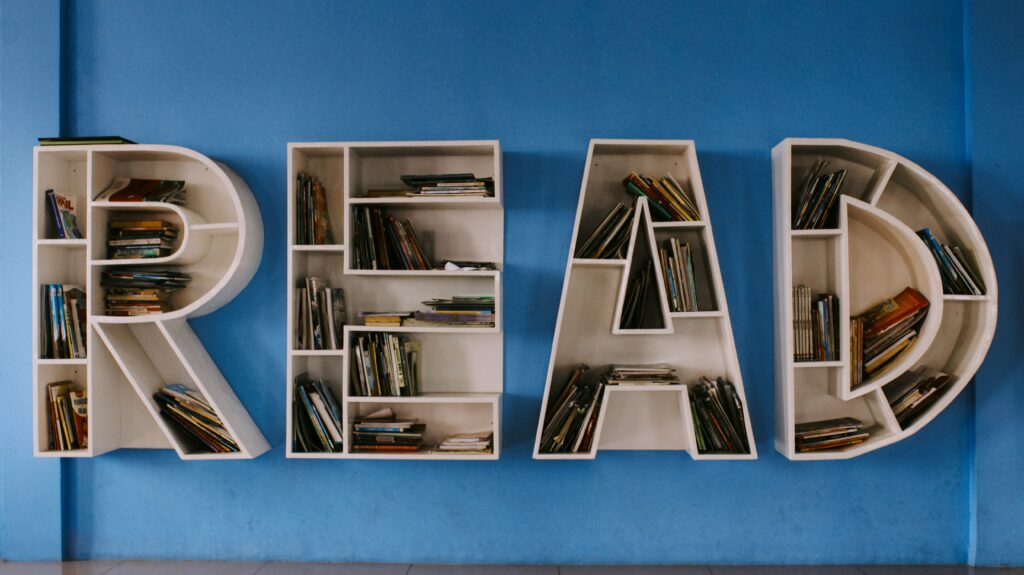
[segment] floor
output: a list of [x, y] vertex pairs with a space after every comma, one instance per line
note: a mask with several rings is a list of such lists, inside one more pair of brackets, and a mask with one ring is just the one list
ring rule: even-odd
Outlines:
[[546, 566], [470, 565], [280, 563], [266, 562], [240, 563], [183, 561], [84, 561], [59, 563], [0, 563], [0, 575], [975, 575], [1024, 575], [1024, 569], [973, 568], [962, 566]]

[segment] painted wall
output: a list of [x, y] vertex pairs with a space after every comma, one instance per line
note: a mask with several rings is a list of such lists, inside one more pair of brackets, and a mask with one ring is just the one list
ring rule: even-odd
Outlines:
[[1024, 547], [1018, 534], [1024, 503], [1021, 488], [1024, 483], [1024, 423], [1019, 415], [1024, 404], [1024, 356], [1021, 352], [1024, 339], [1024, 309], [1019, 296], [1024, 288], [1024, 184], [1017, 173], [1024, 147], [1024, 112], [1020, 105], [1024, 97], [1024, 75], [1019, 64], [1007, 69], [1008, 55], [1024, 53], [1024, 40], [1020, 33], [1024, 17], [1024, 5], [993, 0], [971, 0], [967, 17], [971, 31], [968, 49], [970, 100], [969, 138], [972, 161], [975, 218], [989, 238], [989, 244], [1000, 282], [1000, 326], [989, 357], [977, 376], [976, 401], [976, 537], [973, 551], [979, 564], [1024, 564]]
[[[262, 207], [267, 239], [262, 266], [249, 288], [230, 305], [192, 325], [275, 448], [255, 462], [181, 463], [172, 452], [121, 452], [40, 471], [48, 481], [58, 476], [64, 488], [64, 551], [73, 558], [198, 558], [454, 562], [828, 562], [964, 562], [971, 547], [971, 403], [966, 394], [916, 437], [853, 461], [809, 464], [785, 461], [772, 446], [771, 239], [770, 147], [786, 136], [844, 136], [894, 150], [923, 165], [965, 198], [972, 182], [966, 143], [963, 4], [959, 1], [766, 2], [518, 2], [514, 7], [482, 2], [390, 3], [137, 1], [72, 2], [66, 19], [65, 136], [115, 132], [138, 141], [185, 145], [226, 162], [248, 181]], [[285, 461], [284, 456], [285, 145], [287, 141], [500, 138], [505, 152], [506, 219], [505, 452], [497, 463]], [[602, 453], [596, 462], [532, 462], [530, 455], [585, 152], [590, 137], [689, 138], [696, 140], [761, 458], [758, 462], [695, 463], [680, 454]], [[28, 312], [12, 310], [0, 339], [3, 356], [5, 557], [25, 558], [43, 551], [11, 535], [23, 527], [52, 528], [53, 515], [34, 518], [10, 501], [39, 492], [30, 482], [28, 428], [28, 390], [10, 383], [29, 379]], [[29, 277], [29, 204], [23, 193], [31, 176], [30, 137], [54, 132], [58, 108], [32, 102], [37, 124], [16, 135], [4, 122], [3, 254], [7, 278]], [[28, 99], [32, 74], [54, 75], [55, 64], [4, 76], [3, 111], [15, 98]], [[23, 280], [4, 279], [2, 301], [29, 301]], [[26, 52], [54, 34], [16, 42]], [[1012, 363], [1009, 344], [1000, 339], [1003, 361]]]

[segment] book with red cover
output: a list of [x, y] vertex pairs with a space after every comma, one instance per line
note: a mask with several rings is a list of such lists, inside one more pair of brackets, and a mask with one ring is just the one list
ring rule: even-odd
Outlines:
[[865, 340], [873, 339], [888, 328], [915, 314], [919, 311], [929, 306], [929, 301], [919, 292], [911, 287], [907, 287], [901, 293], [869, 310], [862, 315], [865, 324], [863, 335]]

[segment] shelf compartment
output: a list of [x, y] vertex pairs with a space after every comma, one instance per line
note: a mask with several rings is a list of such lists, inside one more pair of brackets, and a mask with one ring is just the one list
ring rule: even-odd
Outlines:
[[295, 381], [301, 376], [305, 375], [312, 380], [320, 379], [334, 396], [342, 412], [342, 424], [344, 428], [345, 414], [347, 407], [344, 402], [344, 390], [345, 380], [344, 373], [345, 361], [343, 355], [297, 355], [288, 358], [288, 380], [286, 405], [287, 409], [286, 424], [286, 452], [289, 457], [334, 457], [339, 456], [341, 452], [304, 452], [296, 450], [293, 434], [295, 423]]
[[[422, 210], [410, 207], [406, 204], [384, 206], [389, 215], [401, 221], [407, 220], [411, 221], [422, 249], [435, 266], [444, 260], [492, 262], [500, 268], [503, 260], [502, 242], [493, 241], [495, 230], [502, 230], [504, 215], [502, 210], [486, 209], [435, 210]], [[355, 228], [354, 223], [349, 229], [347, 260], [350, 272], [357, 273], [361, 270], [354, 267]]]
[[[490, 394], [475, 401], [435, 402], [413, 401], [380, 401], [350, 402], [346, 427], [349, 439], [352, 434], [351, 424], [358, 418], [388, 407], [400, 418], [415, 418], [425, 425], [423, 448], [419, 451], [407, 453], [382, 453], [353, 451], [351, 445], [346, 446], [346, 457], [368, 459], [454, 459], [487, 460], [497, 459], [500, 454], [501, 429], [495, 424], [500, 420], [500, 394]], [[475, 455], [430, 453], [430, 449], [452, 434], [484, 431], [493, 431], [492, 453]]]
[[[864, 203], [845, 199], [841, 205], [842, 218], [848, 228], [849, 300], [849, 317], [857, 316], [899, 293], [909, 285], [924, 295], [930, 302], [928, 315], [920, 327], [916, 342], [892, 363], [854, 388], [843, 389], [839, 395], [845, 398], [857, 396], [878, 388], [901, 374], [918, 360], [928, 350], [937, 334], [943, 313], [942, 285], [937, 268], [927, 249], [914, 232], [888, 213]], [[848, 358], [849, 322], [843, 322], [843, 359]]]
[[39, 245], [36, 249], [36, 265], [37, 291], [44, 284], [57, 284], [76, 285], [86, 291], [87, 286], [86, 275], [87, 267], [85, 250], [79, 249], [69, 249], [63, 246]]
[[[671, 333], [671, 325], [663, 277], [653, 244], [654, 238], [650, 224], [650, 212], [645, 198], [638, 201], [638, 210], [634, 216], [627, 258], [629, 265], [625, 268], [616, 303], [616, 322], [612, 330], [612, 334], [626, 334]], [[643, 269], [650, 265], [652, 273], [647, 291], [643, 296], [644, 315], [641, 319], [641, 327], [633, 328], [624, 327], [626, 307], [631, 286]]]
[[830, 173], [845, 168], [846, 173], [841, 191], [842, 195], [853, 197], [868, 202], [886, 182], [896, 164], [883, 155], [868, 150], [824, 143], [802, 143], [791, 145], [791, 206], [795, 206], [798, 202], [805, 176], [818, 159], [829, 160], [825, 170]]
[[[492, 373], [495, 366], [502, 365], [502, 342], [500, 337], [481, 337], [476, 333], [466, 333], [460, 328], [452, 328], [445, 332], [407, 332], [394, 329], [378, 329], [373, 331], [400, 334], [420, 343], [420, 391], [427, 397], [442, 397], [446, 394], [462, 395], [480, 400], [492, 398], [502, 390], [501, 377], [482, 377], [478, 374]], [[356, 349], [359, 337], [368, 332], [352, 330], [347, 333], [347, 342], [351, 363], [350, 368], [354, 370]], [[350, 399], [392, 399], [378, 396], [360, 397], [353, 393], [353, 372], [348, 373], [349, 392], [346, 397]], [[417, 397], [400, 397], [393, 400], [410, 399], [421, 402]]]
[[[196, 225], [206, 222], [203, 217], [189, 209], [169, 204], [162, 204], [155, 202], [120, 203], [114, 202], [94, 202], [90, 235], [93, 239], [90, 265], [97, 266], [185, 265], [197, 263], [206, 256], [210, 248], [210, 229], [196, 231]], [[178, 234], [170, 255], [154, 258], [108, 259], [109, 222], [116, 219], [157, 219], [167, 221], [177, 228]], [[238, 224], [233, 224], [235, 232]]]
[[491, 333], [500, 330], [502, 318], [501, 274], [457, 272], [450, 275], [416, 275], [386, 276], [345, 274], [339, 282], [332, 281], [332, 287], [342, 287], [345, 291], [349, 328], [369, 331], [379, 326], [358, 326], [360, 311], [424, 311], [428, 308], [422, 303], [435, 298], [449, 298], [456, 295], [475, 296], [495, 296], [496, 327], [449, 327], [403, 326], [402, 330], [427, 332], [434, 331], [459, 333], [469, 330]]
[[665, 240], [672, 238], [678, 239], [681, 244], [689, 244], [693, 263], [693, 273], [696, 285], [698, 312], [672, 312], [673, 314], [716, 313], [720, 310], [716, 295], [719, 291], [715, 279], [707, 245], [708, 232], [706, 228], [697, 228], [669, 229], [659, 228], [654, 230], [657, 247], [663, 249]]
[[55, 240], [59, 239], [54, 218], [46, 197], [46, 190], [51, 189], [56, 193], [72, 199], [79, 229], [86, 237], [89, 222], [88, 205], [88, 152], [84, 150], [55, 150], [38, 147], [35, 150], [36, 159], [35, 168], [35, 239], [40, 240]]
[[[290, 144], [288, 150], [289, 175], [288, 192], [289, 197], [288, 204], [288, 231], [290, 242], [294, 244], [297, 238], [296, 217], [296, 179], [299, 172], [303, 172], [318, 179], [324, 187], [326, 197], [328, 218], [332, 236], [336, 243], [343, 240], [347, 215], [344, 201], [346, 152], [343, 146], [329, 144], [315, 145], [304, 145]], [[295, 244], [295, 249], [304, 248], [315, 249], [329, 246]]]
[[349, 199], [349, 205], [366, 205], [386, 207], [419, 208], [424, 210], [437, 209], [502, 209], [501, 201], [493, 197], [443, 197], [413, 196], [411, 197], [377, 197], [373, 198], [359, 197]]
[[[347, 196], [351, 205], [366, 200], [388, 200], [393, 198], [364, 198], [368, 189], [389, 189], [406, 187], [400, 179], [401, 175], [430, 174], [472, 173], [478, 178], [493, 177], [495, 184], [495, 198], [396, 198], [408, 200], [429, 200], [440, 206], [450, 203], [454, 205], [478, 203], [472, 200], [490, 200], [490, 202], [479, 202], [480, 206], [500, 207], [502, 195], [501, 184], [501, 153], [498, 141], [454, 142], [402, 142], [358, 143], [349, 145], [349, 175]], [[450, 199], [459, 200], [455, 202], [437, 201]]]
[[[89, 437], [87, 441], [87, 448], [83, 448], [68, 450], [50, 449], [50, 443], [52, 432], [50, 424], [49, 398], [47, 388], [48, 384], [63, 381], [72, 381], [78, 389], [88, 391], [87, 366], [79, 364], [68, 364], [40, 363], [35, 366], [35, 388], [34, 401], [36, 413], [34, 418], [35, 424], [35, 455], [45, 455], [55, 457], [83, 457], [92, 456], [92, 426], [89, 424]], [[88, 409], [90, 424], [92, 423], [92, 401], [89, 401]]]
[[682, 451], [691, 449], [692, 425], [688, 425], [689, 404], [686, 385], [646, 386], [623, 386], [607, 385], [594, 441], [595, 451], [614, 450], [667, 450]]

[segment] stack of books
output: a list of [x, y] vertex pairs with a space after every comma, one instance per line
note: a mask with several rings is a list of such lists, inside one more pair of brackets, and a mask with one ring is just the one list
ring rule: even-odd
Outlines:
[[661, 363], [659, 364], [612, 364], [604, 378], [604, 382], [609, 385], [635, 386], [640, 385], [665, 385], [680, 384], [679, 380], [675, 373], [675, 369], [667, 364]]
[[328, 245], [333, 244], [334, 240], [329, 218], [326, 191], [324, 185], [314, 176], [300, 171], [297, 176], [295, 190], [296, 197], [295, 208], [295, 224], [296, 236], [295, 241], [297, 245]]
[[840, 343], [839, 301], [837, 296], [827, 293], [813, 296], [810, 288], [804, 285], [793, 287], [794, 325], [794, 341], [795, 347], [794, 360], [798, 362], [840, 361]]
[[447, 299], [436, 298], [422, 303], [430, 307], [432, 311], [426, 312], [416, 311], [413, 317], [404, 321], [403, 325], [427, 327], [495, 327], [495, 300], [493, 296], [454, 296]]
[[433, 267], [430, 257], [423, 248], [410, 220], [401, 221], [389, 215], [384, 208], [365, 206], [354, 206], [352, 210], [352, 225], [354, 229], [352, 263], [354, 269], [373, 270], [429, 270]]
[[170, 297], [175, 291], [187, 287], [191, 280], [191, 276], [183, 272], [163, 271], [159, 270], [119, 268], [108, 270], [103, 270], [101, 274], [101, 286], [105, 287], [106, 314], [112, 316], [137, 316], [172, 311]]
[[493, 432], [489, 431], [484, 431], [480, 432], [455, 434], [447, 437], [430, 452], [434, 454], [457, 455], [479, 455], [492, 453]]
[[293, 405], [293, 449], [300, 452], [312, 453], [319, 452], [340, 452], [343, 448], [343, 429], [341, 411], [335, 397], [323, 380], [311, 380], [307, 373], [296, 377]]
[[343, 288], [332, 288], [326, 279], [315, 277], [305, 278], [304, 286], [296, 288], [295, 303], [296, 324], [295, 329], [295, 349], [306, 350], [336, 350], [343, 349], [343, 329], [346, 323], [345, 297]]
[[829, 162], [825, 160], [818, 160], [808, 171], [799, 190], [799, 196], [792, 206], [792, 228], [796, 230], [821, 229], [838, 226], [835, 207], [847, 172], [843, 169], [829, 173], [824, 172]]
[[413, 317], [414, 312], [410, 311], [360, 311], [358, 314], [363, 324], [367, 326], [374, 326], [395, 327], [403, 325], [404, 321]]
[[409, 195], [416, 196], [447, 197], [483, 197], [494, 196], [494, 182], [492, 177], [478, 178], [473, 173], [463, 173], [459, 174], [425, 175], [401, 175], [401, 181], [411, 188]]
[[87, 136], [85, 137], [41, 137], [37, 139], [41, 146], [57, 146], [80, 145], [104, 145], [127, 144], [133, 144], [137, 143], [118, 136]]
[[168, 384], [153, 395], [155, 401], [159, 404], [160, 412], [173, 426], [196, 440], [207, 451], [217, 453], [239, 452], [239, 448], [219, 417], [202, 394], [181, 384]]
[[938, 265], [943, 284], [943, 290], [945, 294], [966, 295], [985, 295], [985, 287], [979, 276], [969, 264], [961, 249], [947, 244], [941, 244], [927, 227], [916, 232], [927, 245]]
[[699, 209], [680, 184], [669, 174], [659, 180], [654, 179], [631, 171], [622, 182], [628, 192], [638, 197], [647, 197], [654, 218], [661, 221], [700, 221]]
[[71, 381], [61, 381], [47, 384], [47, 402], [49, 429], [50, 433], [49, 446], [50, 450], [62, 451], [88, 448], [88, 403], [86, 391], [77, 386]]
[[75, 208], [75, 202], [73, 197], [57, 194], [52, 188], [45, 191], [47, 203], [50, 209], [51, 215], [58, 239], [82, 239], [84, 237], [79, 228]]
[[[856, 386], [861, 384], [865, 378], [873, 377], [895, 361], [916, 342], [920, 327], [927, 314], [929, 302], [921, 293], [911, 287], [907, 288], [897, 296], [879, 304], [851, 321], [851, 342], [860, 346], [852, 349], [851, 369], [852, 385]], [[855, 366], [861, 366], [859, 372]]]
[[670, 312], [694, 312], [700, 310], [697, 294], [692, 252], [688, 243], [680, 243], [677, 238], [668, 238], [663, 243], [663, 247], [659, 249], [659, 254], [666, 292], [669, 302]]
[[603, 395], [604, 382], [596, 378], [585, 378], [589, 370], [589, 366], [581, 365], [576, 367], [556, 400], [550, 403], [541, 437], [540, 451], [544, 453], [589, 453], [592, 449], [597, 420]]
[[358, 396], [415, 396], [420, 394], [420, 375], [421, 343], [404, 336], [385, 332], [360, 334], [356, 339], [351, 359], [352, 385], [352, 394]]
[[619, 202], [605, 217], [596, 229], [576, 252], [573, 257], [583, 259], [624, 259], [630, 234], [635, 210], [635, 206], [628, 207]]
[[171, 254], [178, 236], [178, 228], [170, 222], [158, 219], [116, 219], [109, 220], [107, 242], [109, 259], [132, 259], [166, 257]]
[[425, 430], [425, 424], [420, 423], [414, 418], [398, 418], [390, 408], [386, 408], [357, 419], [353, 422], [352, 450], [356, 452], [399, 453], [406, 453], [419, 451], [422, 447]]
[[804, 452], [832, 449], [857, 444], [866, 440], [870, 434], [864, 428], [863, 424], [860, 420], [850, 417], [800, 423], [795, 425], [795, 442], [797, 451]]
[[86, 345], [87, 341], [86, 294], [78, 286], [58, 284], [43, 284], [40, 307], [41, 315], [40, 322], [40, 349], [42, 358], [51, 359], [71, 359], [87, 357]]
[[653, 260], [647, 260], [646, 265], [642, 265], [641, 269], [635, 272], [627, 288], [620, 324], [620, 329], [640, 329], [652, 326], [644, 326], [650, 290], [654, 284], [654, 269]]
[[742, 402], [732, 382], [720, 377], [714, 382], [703, 375], [697, 384], [691, 386], [688, 390], [698, 452], [702, 454], [709, 453], [746, 454], [750, 451]]
[[954, 380], [952, 376], [932, 368], [923, 366], [914, 370], [908, 371], [892, 382], [884, 386], [883, 390], [890, 405], [901, 427], [906, 428], [912, 424], [928, 407], [938, 400], [942, 393]]
[[110, 185], [94, 197], [94, 201], [125, 202], [159, 202], [183, 205], [186, 200], [185, 182], [180, 180], [166, 180], [127, 178], [115, 178]]

